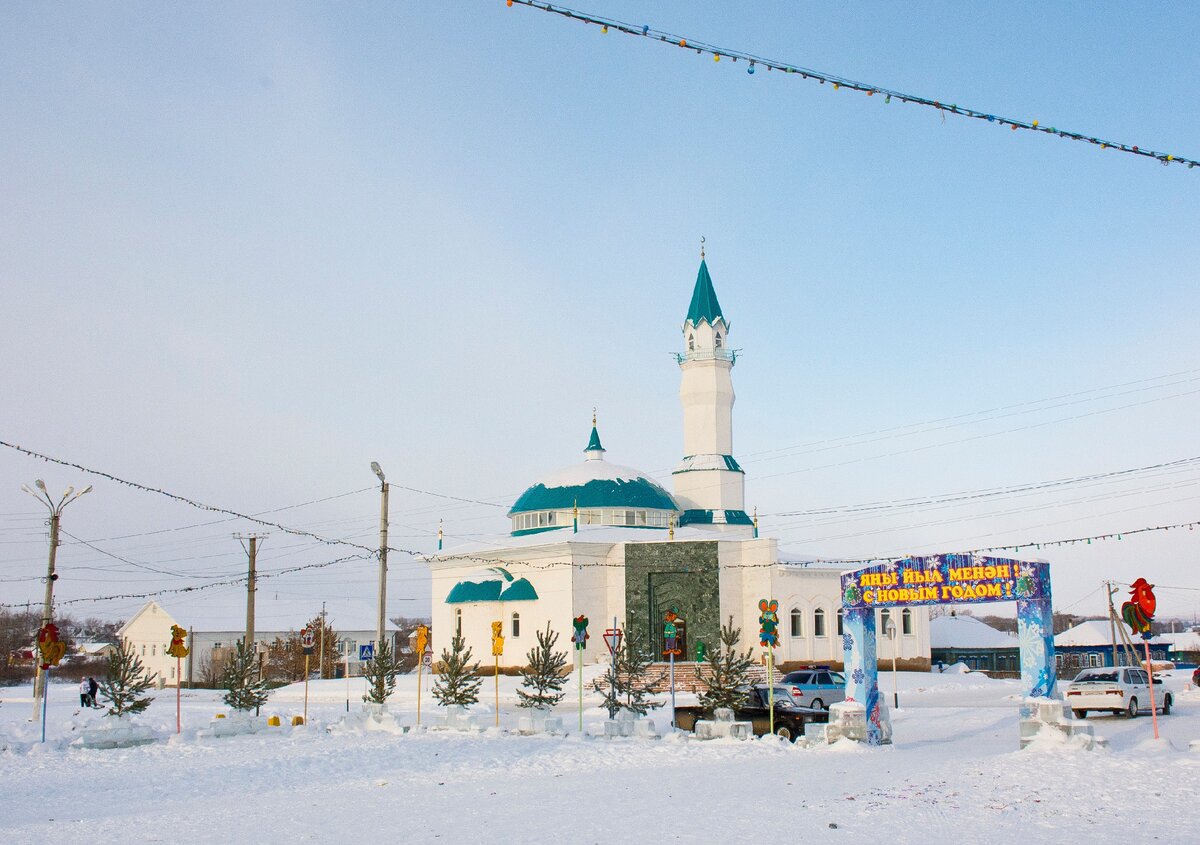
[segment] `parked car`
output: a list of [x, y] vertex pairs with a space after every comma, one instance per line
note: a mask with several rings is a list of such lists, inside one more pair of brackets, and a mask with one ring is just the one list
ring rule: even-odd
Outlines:
[[789, 673], [783, 677], [780, 683], [789, 689], [795, 703], [800, 706], [827, 710], [831, 703], [843, 701], [845, 697], [845, 678], [842, 673], [831, 671], [826, 668], [812, 668]]
[[[1065, 701], [1077, 718], [1086, 718], [1089, 711], [1106, 711], [1125, 714], [1132, 719], [1142, 712], [1148, 712], [1151, 706], [1149, 679], [1145, 669], [1127, 667], [1084, 669], [1071, 681], [1066, 690]], [[1163, 689], [1161, 680], [1156, 678], [1154, 682], [1155, 689], [1154, 706], [1164, 715], [1169, 714], [1173, 703], [1173, 697], [1171, 693]]]
[[[805, 725], [809, 723], [824, 723], [828, 721], [828, 712], [821, 709], [799, 706], [795, 704], [788, 688], [776, 684], [774, 688], [774, 725], [776, 734], [793, 741], [805, 733]], [[768, 686], [757, 685], [747, 689], [747, 699], [742, 707], [735, 709], [734, 720], [751, 722], [755, 736], [767, 735], [770, 731], [770, 710], [768, 706]], [[696, 720], [712, 718], [705, 708], [698, 706], [679, 706], [675, 712], [675, 725], [680, 729], [694, 731]]]

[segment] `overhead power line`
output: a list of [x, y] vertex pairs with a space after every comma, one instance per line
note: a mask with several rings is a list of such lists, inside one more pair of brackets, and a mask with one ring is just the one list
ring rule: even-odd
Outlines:
[[711, 55], [716, 63], [726, 58], [733, 63], [745, 61], [748, 75], [753, 76], [757, 68], [797, 75], [802, 79], [823, 85], [829, 83], [833, 91], [847, 89], [873, 97], [878, 94], [883, 104], [890, 104], [894, 98], [903, 104], [912, 104], [935, 109], [944, 115], [948, 113], [1018, 130], [1032, 131], [1091, 144], [1100, 148], [1158, 160], [1165, 166], [1174, 163], [1193, 168], [1200, 162], [1178, 154], [1163, 152], [1042, 124], [1038, 119], [1018, 119], [902, 91], [884, 86], [855, 80], [742, 51], [724, 47], [653, 28], [646, 24], [638, 25], [536, 0], [506, 0], [507, 6], [520, 5], [584, 23], [598, 25], [602, 34], [612, 30], [705, 55]]

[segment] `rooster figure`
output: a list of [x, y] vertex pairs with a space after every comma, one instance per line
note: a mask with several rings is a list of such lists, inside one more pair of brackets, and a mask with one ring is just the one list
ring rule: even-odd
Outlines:
[[1143, 578], [1139, 578], [1131, 584], [1131, 599], [1122, 604], [1121, 613], [1124, 620], [1135, 634], [1147, 634], [1150, 630], [1151, 624], [1156, 608], [1156, 600], [1153, 590], [1154, 585], [1150, 584]]

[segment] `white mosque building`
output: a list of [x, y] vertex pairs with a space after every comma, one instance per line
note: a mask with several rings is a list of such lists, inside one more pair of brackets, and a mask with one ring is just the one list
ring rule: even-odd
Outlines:
[[[492, 622], [501, 621], [506, 640], [501, 666], [523, 666], [537, 631], [549, 626], [560, 634], [559, 648], [569, 648], [572, 619], [583, 614], [591, 620], [585, 661], [608, 659], [602, 635], [615, 619], [620, 627], [661, 653], [664, 616], [670, 609], [684, 620], [682, 659], [695, 659], [698, 644], [710, 650], [719, 644], [719, 627], [730, 618], [743, 632], [741, 647], [756, 646], [760, 598], [778, 600], [780, 646], [775, 653], [776, 664], [842, 664], [843, 650], [839, 573], [844, 568], [782, 551], [776, 538], [762, 537], [745, 507], [744, 472], [733, 454], [733, 371], [738, 356], [729, 343], [730, 331], [703, 255], [682, 332], [680, 396], [683, 410], [683, 456], [673, 473], [673, 494], [640, 471], [607, 461], [595, 420], [582, 461], [538, 479], [513, 503], [511, 541], [506, 547], [460, 546], [431, 557], [433, 650], [437, 656], [458, 630], [477, 658], [491, 662]], [[928, 610], [912, 607], [895, 620], [895, 642], [880, 638], [879, 658], [928, 662], [930, 651]]]

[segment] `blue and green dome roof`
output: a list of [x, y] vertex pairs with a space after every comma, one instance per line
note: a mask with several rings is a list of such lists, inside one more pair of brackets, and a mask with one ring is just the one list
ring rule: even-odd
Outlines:
[[678, 505], [669, 493], [643, 473], [635, 469], [609, 463], [602, 459], [603, 448], [594, 424], [586, 451], [588, 458], [583, 463], [568, 467], [545, 476], [530, 487], [519, 497], [508, 513], [510, 517], [517, 514], [538, 511], [583, 509], [614, 508], [678, 511]]

